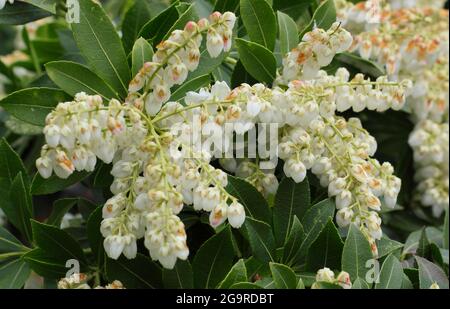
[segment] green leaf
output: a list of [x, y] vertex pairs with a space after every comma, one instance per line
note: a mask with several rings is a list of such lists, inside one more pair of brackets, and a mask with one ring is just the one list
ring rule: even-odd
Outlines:
[[293, 222], [295, 216], [302, 220], [304, 214], [310, 206], [310, 193], [309, 184], [307, 178], [302, 182], [297, 184], [292, 178], [285, 177], [281, 182], [276, 193], [273, 211], [273, 224], [274, 232], [278, 247], [281, 246], [287, 242], [288, 234], [290, 232]]
[[417, 255], [425, 258], [429, 258], [431, 257], [430, 244], [425, 231], [425, 229], [424, 227], [421, 231], [421, 235], [419, 240], [418, 247], [416, 253]]
[[185, 27], [186, 23], [194, 19], [198, 19], [198, 18], [195, 13], [195, 8], [193, 4], [190, 4], [182, 2], [176, 5], [176, 8], [178, 12], [178, 18], [172, 26], [165, 34], [163, 38], [163, 40], [164, 40], [168, 39], [171, 34], [174, 30], [181, 29]]
[[54, 202], [52, 207], [52, 211], [46, 222], [47, 224], [52, 225], [59, 228], [61, 224], [63, 218], [65, 214], [77, 204], [78, 200], [77, 198], [63, 198], [65, 199], [60, 199]]
[[383, 235], [381, 239], [378, 242], [377, 240], [378, 258], [381, 258], [385, 256], [386, 256], [394, 251], [403, 247], [403, 244], [397, 241], [390, 239], [387, 235]]
[[403, 271], [402, 266], [398, 259], [394, 255], [390, 254], [385, 260], [382, 266], [379, 277], [379, 283], [376, 282], [375, 289], [400, 289], [402, 285], [403, 279]]
[[103, 237], [100, 231], [100, 227], [102, 220], [102, 210], [103, 206], [99, 206], [92, 212], [87, 220], [87, 235], [90, 246], [98, 264], [101, 265], [104, 257]]
[[263, 46], [259, 44], [241, 39], [236, 39], [235, 41], [237, 46], [240, 58], [244, 67], [249, 73], [252, 77], [261, 82], [265, 82], [267, 84], [271, 84], [275, 78], [276, 74], [276, 66], [277, 66], [275, 57], [272, 52]]
[[109, 281], [119, 280], [123, 283], [125, 287], [132, 289], [143, 288], [149, 288], [154, 289], [163, 287], [162, 278], [162, 272], [160, 267], [148, 257], [138, 253], [135, 259], [130, 260], [122, 256], [117, 260], [107, 258], [105, 266], [106, 275]]
[[284, 247], [283, 256], [282, 261], [285, 263], [290, 263], [295, 256], [296, 253], [300, 247], [305, 235], [304, 234], [304, 230], [297, 216], [294, 216], [292, 227], [289, 234], [287, 241]]
[[56, 13], [56, 7], [58, 0], [21, 0], [23, 1], [31, 4], [42, 9], [51, 13], [54, 14]]
[[277, 31], [276, 19], [272, 7], [264, 0], [240, 0], [240, 8], [241, 18], [243, 23], [252, 42], [254, 42], [266, 47], [267, 49], [272, 51], [274, 49]]
[[369, 75], [375, 78], [380, 76], [385, 75], [384, 69], [377, 64], [371, 61], [362, 58], [354, 54], [346, 52], [336, 55], [335, 59], [340, 62], [344, 65], [354, 67], [358, 72]]
[[36, 6], [21, 1], [17, 1], [13, 4], [7, 3], [5, 7], [0, 10], [0, 25], [21, 25], [37, 20], [47, 17], [52, 15], [52, 14]]
[[262, 289], [261, 287], [254, 283], [244, 282], [238, 282], [240, 283], [236, 283], [231, 286], [230, 289], [243, 289], [247, 290], [252, 289]]
[[28, 181], [25, 180], [21, 172], [19, 172], [12, 183], [11, 186], [9, 195], [10, 203], [4, 205], [3, 209], [8, 219], [26, 238], [29, 242], [33, 239], [31, 229], [31, 225], [30, 220], [33, 216], [33, 207], [30, 192]]
[[449, 209], [447, 208], [445, 212], [445, 216], [443, 230], [444, 231], [443, 236], [443, 248], [448, 250], [449, 248]]
[[413, 288], [418, 289], [420, 284], [419, 281], [419, 273], [418, 269], [414, 268], [404, 268], [404, 273], [407, 277], [410, 282], [412, 283], [413, 287]]
[[316, 3], [316, 1], [314, 0], [274, 0], [273, 2], [273, 6], [274, 10], [278, 10], [290, 15], [294, 20], [296, 20], [301, 16], [305, 14], [305, 13], [308, 14], [308, 9], [312, 3]]
[[29, 264], [33, 271], [42, 276], [46, 278], [50, 278], [59, 279], [65, 276], [69, 269], [65, 266], [66, 261], [54, 257], [52, 253], [39, 248], [37, 248], [31, 251], [30, 251], [23, 256], [24, 260]]
[[177, 101], [182, 100], [185, 96], [187, 92], [192, 91], [196, 91], [201, 88], [208, 86], [211, 80], [209, 73], [205, 75], [202, 75], [194, 78], [187, 81], [179, 87], [173, 92], [171, 97], [170, 100], [173, 101]]
[[139, 1], [134, 1], [134, 4], [126, 13], [122, 23], [122, 40], [125, 50], [127, 53], [131, 51], [140, 31], [145, 24], [152, 18], [151, 9], [147, 1], [141, 1], [137, 0]]
[[194, 285], [195, 288], [215, 288], [219, 282], [221, 282], [228, 272], [232, 265], [234, 257], [234, 253], [230, 228], [227, 227], [206, 241], [199, 249], [193, 261]]
[[40, 126], [44, 126], [46, 117], [58, 103], [67, 101], [71, 98], [66, 93], [58, 89], [46, 88], [30, 88], [17, 91], [11, 94], [0, 101], [0, 105], [8, 112], [15, 117], [25, 122]]
[[368, 289], [370, 288], [368, 284], [365, 280], [358, 277], [353, 283], [352, 285], [352, 289]]
[[411, 281], [408, 276], [404, 273], [403, 272], [402, 283], [401, 289], [414, 289], [413, 283]]
[[254, 219], [250, 217], [247, 217], [244, 224], [246, 233], [254, 257], [264, 262], [275, 261], [276, 257], [275, 253], [276, 247], [274, 237], [272, 231], [271, 226], [265, 222]]
[[232, 195], [237, 198], [241, 204], [245, 207], [246, 217], [251, 218], [271, 224], [271, 214], [269, 206], [266, 200], [256, 188], [246, 181], [242, 179], [228, 175], [228, 184], [226, 190]]
[[167, 269], [163, 269], [162, 277], [163, 275], [164, 288], [173, 289], [193, 289], [193, 275], [192, 268], [189, 261], [178, 260], [175, 265], [174, 269], [171, 270]]
[[366, 266], [367, 261], [373, 259], [371, 248], [369, 243], [365, 237], [356, 225], [351, 224], [348, 232], [347, 238], [344, 244], [343, 252], [342, 257], [342, 270], [348, 272], [351, 278], [365, 278], [366, 274], [368, 270]]
[[317, 238], [320, 232], [326, 224], [328, 222], [329, 218], [334, 216], [335, 207], [334, 202], [330, 199], [326, 199], [312, 206], [306, 213], [303, 218], [302, 223], [305, 233], [304, 240], [296, 253], [292, 262], [295, 264], [304, 263], [309, 249], [312, 244]]
[[179, 16], [178, 11], [176, 8], [177, 2], [176, 2], [169, 7], [144, 25], [140, 31], [137, 37], [142, 37], [151, 41], [156, 44], [160, 42], [168, 32], [172, 26], [177, 20]]
[[315, 287], [318, 289], [341, 289], [343, 288], [339, 285], [334, 283], [326, 282], [315, 282]]
[[340, 236], [338, 231], [333, 223], [332, 219], [330, 217], [328, 222], [312, 245], [310, 247], [308, 251], [306, 262], [306, 270], [315, 272], [319, 269], [326, 267], [333, 269], [339, 269], [341, 264], [341, 259], [343, 248], [343, 243]]
[[37, 172], [32, 181], [31, 188], [31, 195], [45, 195], [54, 193], [59, 191], [81, 181], [91, 174], [88, 172], [75, 172], [66, 179], [62, 179], [54, 175], [47, 179], [42, 178]]
[[332, 24], [336, 21], [336, 9], [334, 4], [334, 0], [326, 0], [321, 3], [314, 13], [312, 18], [310, 22], [302, 31], [299, 38], [303, 38], [304, 34], [312, 30], [314, 26], [316, 26], [325, 30], [328, 30]]
[[143, 66], [145, 63], [151, 61], [153, 56], [153, 49], [151, 45], [143, 38], [141, 36], [135, 43], [132, 50], [132, 72], [133, 76], [135, 76]]
[[298, 45], [299, 41], [297, 25], [293, 19], [288, 15], [279, 11], [277, 12], [278, 20], [278, 27], [280, 43], [280, 50], [283, 56], [289, 52]]
[[33, 236], [35, 244], [47, 254], [57, 260], [65, 262], [70, 259], [75, 259], [81, 264], [85, 266], [87, 265], [87, 261], [82, 249], [75, 239], [74, 239], [65, 231], [61, 230], [56, 227], [33, 220], [32, 221]]
[[437, 283], [441, 289], [449, 289], [449, 281], [447, 276], [443, 270], [439, 267], [431, 262], [419, 256], [415, 256], [418, 266], [419, 273], [420, 289], [429, 289], [433, 283]]
[[99, 95], [108, 101], [113, 98], [118, 98], [118, 94], [104, 81], [88, 68], [78, 63], [67, 61], [56, 61], [47, 63], [45, 66], [47, 73], [53, 82], [59, 87], [67, 93], [72, 96], [80, 92], [84, 92], [90, 95]]
[[0, 226], [0, 254], [5, 253], [18, 252], [23, 251], [27, 249], [25, 246], [23, 246], [21, 242], [7, 230], [4, 227]]
[[126, 96], [128, 92], [128, 83], [130, 79], [130, 73], [125, 52], [120, 39], [112, 23], [100, 5], [90, 0], [79, 0], [80, 10], [80, 23], [73, 23], [72, 28], [75, 40], [79, 48], [92, 70], [116, 90], [118, 91], [121, 96]]
[[274, 263], [270, 262], [270, 268], [275, 285], [276, 289], [295, 289], [297, 286], [297, 279], [295, 274], [293, 270], [287, 266], [282, 264]]
[[247, 279], [247, 271], [244, 260], [240, 259], [231, 269], [224, 279], [218, 286], [219, 289], [227, 289], [234, 285], [235, 284], [241, 282], [245, 282]]
[[19, 259], [8, 260], [4, 263], [0, 263], [0, 289], [19, 289], [23, 287], [31, 272], [29, 265], [21, 258], [17, 258]]
[[[0, 141], [0, 196], [8, 196], [10, 191], [11, 184], [12, 184], [17, 174], [21, 172], [23, 176], [28, 176], [24, 165], [21, 159], [18, 154], [14, 151], [8, 143], [6, 139], [2, 138]], [[6, 207], [11, 202], [7, 199], [0, 199], [0, 208]]]
[[216, 1], [213, 11], [224, 12], [228, 11], [233, 12], [237, 15], [239, 14], [239, 8], [240, 0], [227, 0], [223, 1]]
[[298, 277], [298, 281], [297, 284], [296, 289], [305, 289], [305, 285], [303, 281], [300, 277]]
[[246, 83], [250, 85], [256, 84], [258, 81], [251, 76], [246, 70], [240, 60], [239, 59], [233, 70], [231, 78], [231, 87], [237, 87], [244, 83]]

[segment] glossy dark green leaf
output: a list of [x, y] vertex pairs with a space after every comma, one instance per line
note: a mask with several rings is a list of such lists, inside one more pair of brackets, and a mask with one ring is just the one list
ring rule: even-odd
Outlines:
[[165, 40], [170, 36], [173, 31], [179, 29], [183, 29], [187, 23], [188, 22], [193, 20], [197, 20], [198, 18], [196, 15], [194, 6], [195, 5], [182, 2], [181, 2], [175, 6], [178, 12], [178, 18], [163, 37], [163, 40]]
[[246, 181], [242, 179], [228, 175], [228, 182], [227, 191], [232, 195], [236, 197], [239, 201], [245, 208], [247, 218], [249, 217], [263, 222], [270, 223], [271, 221], [271, 215], [269, 206], [266, 200], [256, 188]]
[[343, 248], [343, 243], [338, 231], [335, 226], [331, 218], [322, 230], [316, 240], [311, 245], [308, 251], [306, 262], [306, 271], [316, 271], [325, 267], [332, 269], [339, 269], [341, 264], [341, 259]]
[[99, 4], [89, 0], [79, 0], [80, 10], [80, 22], [71, 24], [75, 40], [79, 48], [92, 70], [116, 90], [122, 96], [126, 96], [128, 89], [128, 85], [131, 75], [128, 65], [126, 55], [119, 37], [111, 21]]
[[193, 282], [193, 275], [192, 268], [189, 261], [178, 260], [175, 265], [174, 269], [171, 270], [167, 269], [163, 269], [162, 275], [163, 277], [164, 288], [175, 289], [191, 289], [194, 287]]
[[316, 26], [323, 29], [328, 30], [332, 24], [336, 21], [336, 10], [334, 0], [326, 0], [319, 5], [314, 13], [312, 18], [309, 24], [303, 29], [300, 35], [301, 39], [304, 35], [304, 34], [312, 30]]
[[60, 279], [66, 276], [64, 275], [71, 269], [65, 266], [66, 261], [53, 257], [55, 256], [51, 253], [39, 248], [37, 248], [25, 254], [23, 258], [29, 265], [33, 271], [42, 276], [46, 278]]
[[231, 237], [232, 237], [229, 227], [226, 228], [206, 241], [200, 248], [194, 258], [192, 266], [194, 275], [194, 288], [215, 288], [219, 282], [221, 282], [229, 271], [232, 265], [234, 257], [234, 251]]
[[142, 37], [146, 39], [151, 40], [155, 45], [159, 43], [177, 20], [179, 16], [178, 12], [176, 8], [176, 2], [169, 7], [144, 25], [140, 31], [137, 37]]
[[370, 245], [366, 238], [362, 233], [357, 226], [351, 224], [344, 245], [342, 257], [342, 270], [348, 272], [351, 278], [366, 278], [366, 275], [369, 269], [366, 267], [366, 263], [373, 258]]
[[31, 195], [41, 195], [52, 194], [79, 182], [86, 178], [91, 173], [87, 172], [75, 172], [70, 176], [66, 179], [62, 179], [54, 175], [47, 179], [42, 178], [38, 172], [35, 176], [32, 181], [31, 190]]
[[124, 48], [127, 53], [131, 51], [140, 31], [145, 24], [151, 20], [152, 14], [152, 9], [147, 1], [134, 1], [133, 6], [127, 11], [123, 20], [122, 27], [122, 40]]
[[21, 258], [16, 258], [18, 259], [8, 260], [0, 264], [0, 289], [19, 289], [23, 287], [31, 272], [29, 265]]
[[67, 101], [71, 98], [66, 93], [61, 90], [49, 88], [29, 88], [20, 90], [11, 94], [0, 101], [0, 105], [13, 116], [25, 122], [40, 126], [44, 126], [46, 117], [58, 103]]
[[240, 59], [244, 67], [249, 73], [252, 77], [259, 81], [270, 85], [275, 78], [276, 74], [276, 68], [277, 66], [275, 57], [272, 52], [263, 46], [259, 44], [241, 39], [237, 39], [235, 40], [238, 50]]
[[240, 259], [231, 269], [224, 279], [218, 286], [219, 289], [225, 289], [229, 288], [233, 285], [240, 282], [245, 282], [247, 279], [247, 271], [244, 260]]
[[264, 0], [240, 0], [240, 15], [251, 41], [266, 47], [269, 51], [274, 49], [277, 31], [277, 26], [274, 12], [270, 5]]
[[294, 217], [295, 216], [302, 220], [304, 214], [310, 206], [310, 193], [309, 184], [307, 178], [302, 182], [298, 184], [290, 178], [286, 177], [281, 181], [276, 194], [273, 210], [273, 227], [278, 247], [284, 245], [287, 241], [288, 235], [293, 223]]
[[51, 13], [31, 4], [19, 1], [15, 1], [17, 2], [13, 4], [6, 3], [6, 5], [0, 12], [0, 25], [21, 25], [37, 20], [53, 15]]
[[100, 231], [100, 227], [102, 219], [102, 207], [104, 206], [99, 206], [91, 213], [87, 221], [87, 235], [89, 243], [93, 253], [96, 258], [96, 262], [100, 265], [102, 264], [104, 256], [103, 237]]
[[343, 53], [339, 54], [334, 58], [340, 62], [344, 65], [354, 67], [358, 72], [369, 75], [375, 78], [380, 76], [385, 75], [385, 70], [375, 63], [348, 52]]
[[432, 284], [434, 283], [438, 284], [441, 289], [449, 289], [449, 282], [448, 277], [442, 269], [436, 265], [429, 261], [419, 256], [415, 256], [418, 265], [420, 286], [421, 289], [429, 289]]
[[65, 214], [77, 204], [78, 200], [77, 198], [63, 198], [65, 199], [60, 199], [54, 202], [52, 207], [52, 211], [46, 222], [47, 224], [59, 227]]
[[42, 223], [32, 220], [33, 237], [35, 244], [49, 256], [53, 257], [55, 260], [59, 260], [64, 262], [71, 259], [76, 259], [81, 265], [87, 265], [87, 260], [80, 245], [66, 232], [54, 226]]
[[134, 289], [139, 288], [154, 289], [163, 287], [162, 278], [162, 272], [160, 267], [148, 257], [138, 253], [135, 259], [128, 259], [123, 256], [116, 260], [107, 258], [105, 266], [106, 275], [109, 281], [120, 280], [127, 288]]
[[98, 95], [102, 96], [104, 100], [108, 100], [112, 98], [118, 98], [118, 94], [104, 81], [88, 68], [78, 63], [67, 61], [56, 61], [47, 63], [45, 66], [47, 73], [53, 82], [59, 87], [67, 93], [72, 96], [80, 92], [84, 92], [90, 95]]
[[278, 289], [295, 289], [297, 286], [297, 279], [295, 274], [293, 270], [287, 266], [282, 264], [274, 263], [270, 263], [270, 267], [275, 286]]
[[0, 226], [0, 254], [5, 253], [18, 252], [26, 250], [26, 247], [22, 245], [22, 243], [13, 235], [7, 230], [4, 227]]
[[231, 286], [230, 289], [242, 289], [246, 290], [255, 289], [262, 289], [261, 287], [254, 283], [246, 282], [238, 282], [240, 283], [236, 283]]
[[379, 282], [375, 286], [376, 289], [400, 289], [402, 285], [403, 281], [403, 269], [401, 264], [399, 260], [395, 256], [391, 254], [385, 260], [382, 265], [379, 277]]
[[4, 205], [3, 210], [6, 215], [8, 219], [26, 238], [29, 242], [33, 239], [30, 220], [33, 216], [33, 206], [31, 197], [30, 192], [29, 184], [27, 180], [23, 178], [22, 172], [19, 172], [12, 183], [10, 189], [9, 197], [10, 203]]
[[360, 278], [356, 278], [352, 285], [352, 289], [368, 289], [370, 288], [367, 282], [364, 280]]
[[290, 264], [295, 256], [301, 245], [305, 236], [303, 227], [299, 221], [298, 217], [294, 216], [293, 223], [286, 243], [284, 247], [282, 262]]
[[233, 70], [231, 77], [231, 87], [237, 87], [244, 83], [246, 83], [250, 85], [256, 84], [258, 81], [251, 76], [246, 70], [243, 65], [241, 61], [239, 60], [236, 64]]
[[248, 238], [253, 256], [261, 261], [266, 262], [275, 261], [276, 257], [275, 253], [276, 247], [274, 237], [272, 231], [271, 226], [265, 222], [253, 219], [254, 218], [247, 217], [245, 223], [244, 222], [246, 234]]

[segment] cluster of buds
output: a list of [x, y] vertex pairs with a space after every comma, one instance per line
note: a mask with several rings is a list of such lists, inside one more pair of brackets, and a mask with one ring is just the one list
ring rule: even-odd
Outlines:
[[418, 183], [416, 193], [416, 198], [423, 206], [432, 207], [433, 216], [439, 217], [449, 206], [449, 127], [448, 123], [436, 123], [430, 120], [425, 120], [417, 124], [409, 139], [409, 143], [414, 151], [414, 158], [416, 165], [415, 181]]
[[41, 156], [36, 162], [37, 169], [43, 178], [49, 178], [53, 171], [59, 178], [67, 178], [75, 171], [93, 171], [98, 158], [106, 163], [111, 163], [117, 150], [130, 144], [137, 142], [146, 136], [147, 131], [138, 110], [124, 106], [117, 100], [111, 100], [108, 106], [104, 105], [102, 98], [98, 95], [89, 96], [84, 93], [78, 93], [72, 102], [59, 103], [55, 109], [47, 116], [44, 131], [46, 142], [41, 151]]
[[299, 45], [287, 54], [283, 59], [283, 68], [281, 75], [278, 79], [278, 83], [286, 83], [295, 79], [303, 80], [314, 79], [321, 68], [329, 65], [336, 54], [347, 50], [352, 45], [352, 38], [351, 34], [341, 27], [339, 23], [334, 23], [326, 32], [324, 29], [316, 28], [304, 35], [302, 41]]
[[190, 71], [194, 71], [198, 66], [200, 59], [200, 47], [202, 40], [202, 33], [207, 33], [206, 47], [211, 57], [217, 57], [223, 51], [227, 52], [231, 49], [232, 31], [236, 18], [234, 14], [230, 12], [222, 14], [218, 12], [214, 12], [208, 19], [201, 19], [196, 23], [191, 21], [186, 24], [184, 30], [176, 30], [172, 32], [168, 39], [158, 44], [157, 49], [153, 56], [152, 62], [145, 63], [138, 73], [129, 84], [129, 95], [127, 99], [127, 103], [132, 104], [142, 109], [144, 106], [147, 113], [151, 115], [156, 115], [164, 103], [168, 101], [171, 95], [171, 87], [174, 85], [180, 85], [185, 81]]
[[351, 289], [352, 285], [350, 278], [350, 276], [347, 272], [343, 271], [340, 272], [336, 278], [335, 275], [333, 271], [326, 267], [325, 268], [318, 270], [315, 280], [317, 281], [311, 286], [311, 289], [320, 289], [320, 282], [323, 282], [338, 285], [342, 287], [344, 289]]
[[[82, 273], [75, 273], [69, 277], [60, 279], [57, 284], [57, 289], [91, 289], [91, 286], [88, 284], [89, 278], [86, 274]], [[104, 286], [96, 286], [95, 289], [124, 289], [123, 285], [120, 281], [116, 280], [111, 283]]]
[[230, 172], [234, 172], [236, 176], [244, 179], [255, 187], [263, 196], [267, 198], [272, 195], [273, 196], [277, 191], [279, 184], [277, 177], [274, 174], [274, 169], [263, 169], [257, 164], [249, 160], [244, 160], [238, 164], [234, 170], [229, 170]]

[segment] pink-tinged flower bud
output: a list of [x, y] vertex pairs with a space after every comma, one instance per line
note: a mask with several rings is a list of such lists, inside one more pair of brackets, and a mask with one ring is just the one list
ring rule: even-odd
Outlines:
[[219, 203], [213, 210], [210, 214], [209, 218], [210, 224], [213, 228], [216, 228], [224, 222], [227, 217], [227, 207], [226, 203]]
[[350, 278], [350, 276], [347, 272], [343, 271], [341, 271], [338, 276], [337, 279], [339, 285], [345, 289], [351, 289], [352, 285]]
[[219, 22], [222, 15], [221, 13], [216, 11], [217, 12], [213, 12], [209, 17], [209, 18], [212, 23], [216, 23]]

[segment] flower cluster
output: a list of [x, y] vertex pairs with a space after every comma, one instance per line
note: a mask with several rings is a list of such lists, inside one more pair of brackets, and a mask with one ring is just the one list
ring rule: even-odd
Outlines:
[[430, 120], [425, 120], [417, 124], [409, 139], [409, 143], [414, 151], [414, 158], [416, 165], [415, 181], [418, 183], [417, 187], [416, 198], [424, 206], [432, 207], [433, 216], [439, 217], [445, 209], [449, 208], [449, 127], [448, 123], [437, 123]]
[[[413, 86], [407, 94], [406, 103], [404, 110], [411, 112], [411, 119], [417, 124], [410, 138], [410, 144], [413, 148], [417, 169], [416, 179], [417, 185], [416, 199], [425, 206], [432, 206], [434, 216], [439, 216], [444, 208], [448, 206], [448, 160], [436, 158], [448, 152], [448, 126], [449, 96], [449, 57], [448, 10], [441, 9], [443, 5], [442, 1], [390, 1], [390, 5], [383, 5], [381, 11], [381, 20], [379, 24], [369, 26], [366, 20], [354, 17], [368, 13], [368, 7], [372, 1], [361, 2], [355, 5], [351, 4], [346, 1], [339, 1], [338, 9], [340, 18], [344, 25], [351, 24], [359, 24], [359, 28], [354, 27], [350, 28], [356, 36], [352, 49], [364, 58], [372, 60], [385, 67], [390, 80], [394, 80], [407, 78], [413, 81]], [[442, 134], [442, 144], [434, 144], [435, 136]]]
[[340, 272], [336, 278], [335, 275], [333, 271], [328, 268], [325, 267], [325, 268], [318, 270], [315, 280], [317, 281], [310, 287], [313, 289], [320, 289], [320, 282], [323, 282], [338, 285], [345, 289], [351, 289], [352, 285], [350, 278], [350, 276], [347, 272], [343, 271]]
[[200, 47], [202, 40], [202, 34], [206, 32], [207, 36], [206, 46], [211, 57], [217, 57], [223, 51], [227, 52], [231, 49], [232, 31], [236, 18], [234, 14], [230, 12], [222, 14], [218, 12], [214, 12], [208, 19], [202, 19], [196, 23], [191, 21], [186, 24], [184, 30], [176, 30], [172, 32], [168, 39], [158, 44], [157, 49], [153, 56], [152, 62], [147, 62], [129, 84], [129, 96], [127, 101], [141, 108], [143, 104], [148, 114], [155, 115], [161, 108], [162, 104], [169, 100], [172, 86], [182, 84], [186, 79], [190, 71], [194, 71], [198, 66], [200, 59]]
[[339, 23], [335, 23], [326, 31], [317, 27], [304, 35], [302, 41], [299, 45], [287, 54], [283, 59], [283, 68], [282, 73], [278, 80], [279, 83], [286, 83], [295, 79], [303, 80], [314, 79], [321, 68], [329, 65], [336, 54], [347, 50], [352, 45], [352, 37], [349, 32], [342, 28]]
[[[67, 278], [62, 278], [62, 279], [58, 281], [57, 288], [60, 289], [91, 289], [91, 287], [87, 282], [89, 281], [89, 277], [86, 274], [82, 273], [76, 273]], [[124, 289], [123, 285], [120, 281], [116, 280], [111, 283], [103, 287], [104, 286], [96, 286], [95, 289]]]

